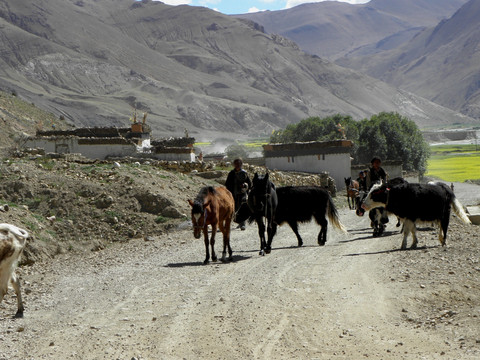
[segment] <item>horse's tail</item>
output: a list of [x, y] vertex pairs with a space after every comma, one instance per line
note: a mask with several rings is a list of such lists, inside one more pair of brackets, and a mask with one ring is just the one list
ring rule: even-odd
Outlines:
[[327, 215], [330, 221], [333, 225], [335, 227], [344, 233], [347, 233], [347, 229], [345, 227], [341, 222], [339, 218], [338, 212], [334, 203], [330, 195], [328, 196], [327, 209]]

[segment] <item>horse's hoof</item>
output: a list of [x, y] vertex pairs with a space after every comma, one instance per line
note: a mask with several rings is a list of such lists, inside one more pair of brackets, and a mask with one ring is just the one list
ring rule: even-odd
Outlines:
[[213, 258], [212, 256], [212, 261], [216, 262], [217, 261], [217, 257], [215, 255]]
[[272, 253], [271, 252], [271, 248], [267, 248], [266, 250], [265, 248], [265, 253], [268, 254]]
[[325, 242], [319, 242], [319, 244], [318, 242], [319, 246], [325, 246]]
[[265, 254], [264, 250], [260, 250], [259, 255], [264, 256]]
[[417, 244], [412, 244], [410, 248], [412, 250], [416, 249], [417, 248]]
[[14, 317], [15, 318], [23, 318], [23, 309], [22, 311], [18, 310]]
[[209, 263], [209, 260], [204, 260], [203, 264], [206, 265], [210, 264]]
[[228, 259], [228, 261], [232, 262], [233, 260], [233, 256], [230, 256]]

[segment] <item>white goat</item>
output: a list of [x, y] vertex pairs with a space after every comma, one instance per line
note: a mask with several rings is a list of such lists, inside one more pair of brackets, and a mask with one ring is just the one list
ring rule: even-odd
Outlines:
[[11, 224], [2, 223], [0, 226], [0, 303], [2, 302], [4, 295], [7, 293], [9, 281], [16, 292], [18, 309], [15, 317], [22, 317], [24, 309], [20, 289], [20, 284], [15, 272], [16, 266], [25, 246], [26, 240], [29, 236], [28, 232]]

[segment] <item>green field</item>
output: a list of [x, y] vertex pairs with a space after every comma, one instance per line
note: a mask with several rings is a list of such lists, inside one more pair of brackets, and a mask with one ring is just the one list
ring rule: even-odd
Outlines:
[[480, 179], [480, 151], [476, 151], [476, 145], [440, 145], [440, 146], [431, 146], [431, 156], [428, 162], [428, 168], [426, 176], [440, 179], [449, 182], [462, 182], [466, 180], [476, 180]]

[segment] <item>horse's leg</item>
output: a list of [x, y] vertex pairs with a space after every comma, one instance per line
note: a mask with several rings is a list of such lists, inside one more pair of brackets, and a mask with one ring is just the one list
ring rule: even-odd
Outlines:
[[297, 221], [293, 220], [288, 221], [288, 223], [295, 234], [297, 238], [298, 243], [298, 247], [304, 246], [303, 245], [303, 241], [298, 231], [298, 226]]
[[217, 257], [215, 253], [214, 247], [215, 243], [215, 237], [217, 230], [217, 223], [213, 223], [212, 225], [211, 223], [212, 229], [212, 233], [210, 241], [211, 251], [212, 257], [212, 261], [217, 261]]
[[229, 255], [228, 261], [233, 261], [233, 252], [230, 243], [231, 225], [232, 218], [229, 218], [225, 220], [225, 228], [227, 243], [227, 247]]
[[265, 250], [268, 255], [271, 251], [271, 246], [272, 242], [277, 230], [277, 225], [274, 221], [270, 221], [267, 231], [268, 237], [268, 241], [266, 245], [266, 249]]
[[224, 223], [224, 221], [220, 221], [218, 224], [219, 229], [221, 232], [223, 236], [223, 248], [221, 261], [224, 262], [226, 261], [226, 254], [227, 242], [225, 230]]
[[352, 208], [350, 204], [350, 196], [348, 192], [348, 189], [347, 192], [347, 200], [350, 211]]
[[204, 234], [205, 249], [206, 251], [206, 257], [204, 261], [204, 265], [208, 264], [210, 259], [209, 246], [208, 230], [209, 229], [205, 227], [203, 230]]
[[324, 246], [327, 240], [327, 236], [328, 222], [326, 218], [324, 217], [322, 218], [316, 218], [317, 222], [321, 227], [320, 231], [318, 235], [318, 243], [320, 246]]
[[[10, 282], [14, 290], [17, 297], [17, 308], [18, 308], [17, 312], [15, 316], [16, 318], [20, 318], [23, 317], [24, 308], [21, 293], [20, 287], [20, 283], [14, 271], [12, 271]], [[1, 301], [1, 296], [0, 299]]]
[[258, 231], [260, 239], [260, 250], [259, 255], [265, 255], [266, 242], [265, 239], [265, 226], [263, 222], [263, 217], [259, 216], [261, 217], [256, 217], [257, 227], [258, 225]]

